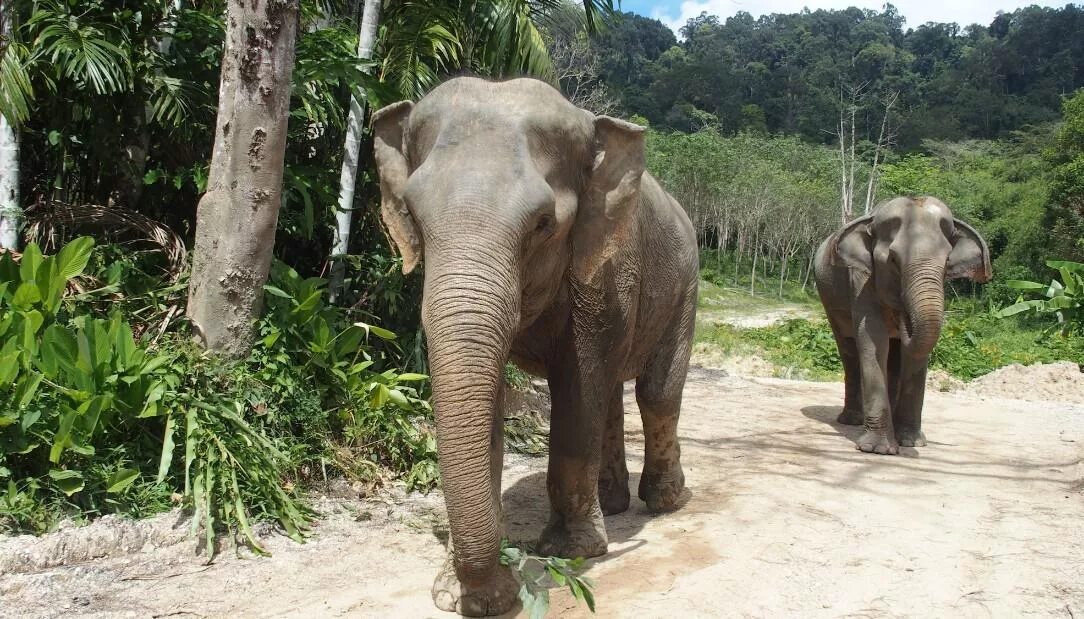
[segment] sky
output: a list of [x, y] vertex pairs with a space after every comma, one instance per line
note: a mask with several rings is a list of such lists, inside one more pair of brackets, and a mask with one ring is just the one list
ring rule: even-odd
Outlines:
[[[822, 9], [840, 9], [852, 6], [877, 10], [882, 9], [885, 0], [622, 0], [620, 9], [658, 19], [676, 31], [689, 19], [703, 12], [719, 16], [723, 20], [739, 11], [747, 11], [755, 17], [765, 14], [798, 12], [807, 7], [811, 10]], [[1022, 7], [1034, 4], [1042, 6], [1063, 6], [1068, 0], [1058, 2], [1017, 0], [895, 0], [891, 2], [906, 19], [906, 27], [914, 27], [930, 21], [943, 22], [955, 22], [965, 26], [974, 23], [988, 25], [999, 11], [1009, 12]]]

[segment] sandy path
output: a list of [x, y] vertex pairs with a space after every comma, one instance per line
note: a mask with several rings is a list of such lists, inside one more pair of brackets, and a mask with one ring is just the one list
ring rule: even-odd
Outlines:
[[[653, 518], [634, 497], [631, 511], [607, 519], [611, 551], [591, 566], [601, 617], [776, 616], [950, 617], [1084, 616], [1084, 406], [978, 398], [973, 395], [927, 394], [926, 432], [932, 444], [894, 458], [865, 455], [854, 450], [855, 429], [834, 425], [843, 385], [729, 377], [710, 370], [691, 371], [681, 427], [685, 468], [691, 496], [680, 512]], [[443, 555], [441, 500], [436, 494], [395, 504], [330, 502], [331, 513], [309, 543], [301, 546], [271, 535], [272, 559], [226, 559], [204, 568], [187, 543], [161, 546], [132, 555], [0, 576], [0, 616], [103, 617], [444, 617], [430, 603], [428, 589]], [[512, 538], [527, 539], [538, 534], [545, 516], [544, 460], [509, 456], [504, 481], [508, 530]], [[639, 420], [629, 391], [626, 416], [633, 489], [638, 480], [642, 444]], [[553, 617], [590, 616], [564, 592], [553, 591]], [[0, 557], [18, 547], [27, 550], [25, 539], [0, 542]]]

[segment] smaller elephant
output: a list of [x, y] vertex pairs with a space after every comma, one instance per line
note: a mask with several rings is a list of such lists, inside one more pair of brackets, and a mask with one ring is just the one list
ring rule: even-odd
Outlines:
[[850, 222], [823, 242], [814, 258], [817, 289], [835, 337], [845, 372], [845, 404], [839, 423], [865, 426], [856, 448], [868, 453], [897, 454], [900, 446], [926, 446], [921, 420], [928, 362], [944, 323], [944, 280], [966, 278], [982, 284], [991, 279], [991, 267], [987, 243], [973, 228], [953, 217], [949, 208], [934, 197], [899, 197], [879, 204], [870, 214]]

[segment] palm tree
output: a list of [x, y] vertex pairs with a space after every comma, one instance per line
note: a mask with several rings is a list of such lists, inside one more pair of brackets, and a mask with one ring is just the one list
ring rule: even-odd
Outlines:
[[19, 143], [17, 126], [28, 117], [28, 102], [33, 94], [29, 79], [24, 69], [25, 47], [13, 41], [13, 24], [15, 13], [7, 3], [0, 10], [0, 86], [0, 249], [18, 250], [18, 235], [22, 212], [19, 196]]

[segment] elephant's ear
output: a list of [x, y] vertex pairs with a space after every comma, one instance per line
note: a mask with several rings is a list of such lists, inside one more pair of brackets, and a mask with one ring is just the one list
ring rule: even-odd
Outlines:
[[573, 236], [573, 266], [575, 274], [581, 282], [593, 282], [601, 267], [611, 260], [620, 248], [626, 245], [628, 225], [638, 210], [641, 194], [641, 180], [646, 166], [644, 128], [628, 122], [606, 116], [599, 116], [594, 119], [594, 140], [593, 157], [580, 201]]
[[834, 236], [829, 246], [829, 255], [833, 265], [839, 264], [840, 259], [847, 267], [867, 273], [872, 273], [873, 267], [873, 239], [870, 227], [872, 220], [872, 215], [867, 215], [850, 222]]
[[422, 239], [403, 197], [410, 172], [406, 154], [405, 131], [413, 106], [410, 101], [401, 101], [382, 108], [373, 114], [374, 152], [380, 179], [382, 219], [403, 259], [403, 273], [410, 273], [421, 259], [423, 251]]
[[954, 223], [957, 236], [947, 262], [946, 279], [968, 278], [978, 283], [985, 283], [991, 280], [992, 270], [988, 247], [982, 236], [968, 224], [956, 219]]

